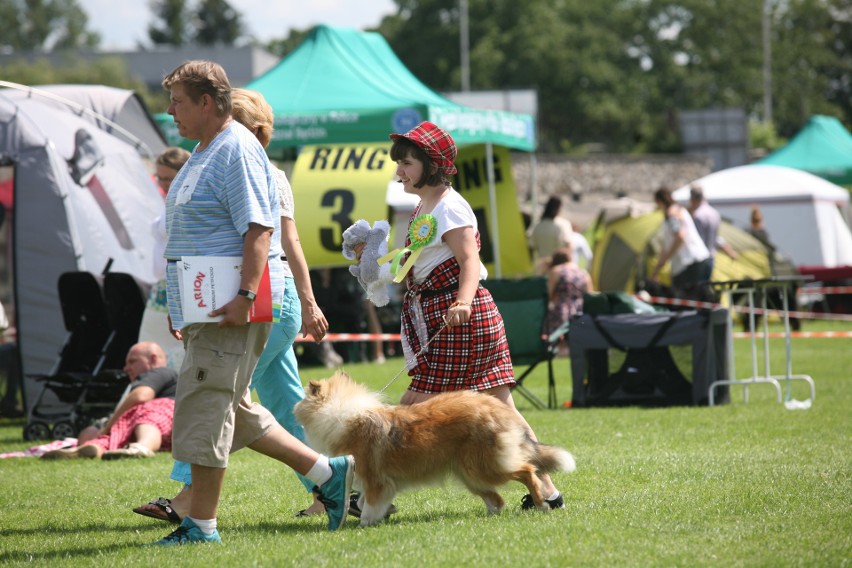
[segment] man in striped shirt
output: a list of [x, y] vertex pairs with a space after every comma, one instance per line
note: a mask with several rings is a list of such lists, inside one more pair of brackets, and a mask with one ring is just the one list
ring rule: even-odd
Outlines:
[[[282, 461], [317, 484], [315, 490], [327, 508], [330, 530], [338, 529], [346, 518], [353, 466], [350, 456], [329, 459], [307, 447], [278, 424], [268, 410], [250, 401], [249, 382], [271, 330], [272, 323], [249, 322], [249, 316], [265, 267], [269, 266], [273, 306], [282, 304], [284, 277], [281, 261], [280, 222], [274, 174], [264, 150], [252, 132], [231, 118], [231, 87], [222, 66], [210, 61], [187, 61], [168, 74], [162, 84], [170, 93], [169, 112], [183, 138], [200, 141], [174, 180], [166, 202], [167, 297], [173, 335], [184, 342], [186, 353], [178, 380], [173, 435], [173, 458], [191, 464], [193, 487], [190, 510], [178, 529], [155, 544], [167, 545], [221, 541], [217, 528], [216, 514], [229, 453], [246, 446]], [[188, 323], [184, 321], [177, 263], [183, 256], [241, 256], [242, 270], [239, 293], [209, 316], [222, 316], [219, 322]]]

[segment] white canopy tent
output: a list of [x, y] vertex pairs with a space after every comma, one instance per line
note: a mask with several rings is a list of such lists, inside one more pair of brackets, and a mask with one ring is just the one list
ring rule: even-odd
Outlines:
[[[850, 196], [848, 191], [819, 177], [797, 169], [770, 165], [748, 165], [718, 171], [695, 181], [702, 186], [706, 200], [725, 217], [741, 228], [749, 228], [752, 206], [759, 206], [764, 218], [764, 224], [771, 242], [783, 254], [798, 266], [820, 266], [825, 267], [852, 266], [852, 233], [848, 227]], [[675, 200], [685, 204], [689, 198], [689, 184], [676, 190], [673, 195]]]

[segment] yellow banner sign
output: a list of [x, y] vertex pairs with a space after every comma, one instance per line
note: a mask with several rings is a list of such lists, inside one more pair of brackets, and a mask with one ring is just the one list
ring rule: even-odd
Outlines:
[[342, 233], [360, 218], [371, 222], [388, 218], [386, 194], [389, 181], [393, 178], [396, 166], [389, 158], [390, 143], [384, 144], [353, 144], [306, 146], [300, 152], [291, 177], [295, 203], [295, 216], [302, 246], [309, 268], [341, 266], [351, 264], [342, 255]]
[[501, 146], [493, 146], [494, 173], [497, 219], [492, 219], [489, 195], [486, 150], [485, 145], [475, 145], [461, 148], [455, 162], [458, 172], [453, 181], [453, 187], [468, 201], [477, 217], [481, 243], [480, 257], [488, 269], [490, 278], [496, 277], [494, 263], [494, 241], [496, 229], [501, 263], [502, 277], [510, 277], [530, 274], [532, 270], [531, 258], [527, 244], [523, 222], [518, 205], [517, 194], [511, 167], [511, 158], [508, 148]]
[[[342, 233], [356, 221], [363, 218], [371, 223], [384, 218], [393, 224], [397, 217], [391, 215], [386, 200], [388, 185], [394, 178], [396, 165], [389, 157], [390, 142], [381, 144], [350, 144], [305, 146], [300, 153], [291, 176], [296, 209], [295, 215], [301, 242], [309, 267], [314, 268], [344, 266], [350, 264], [342, 255]], [[500, 254], [503, 276], [527, 274], [531, 271], [531, 264], [518, 205], [508, 148], [494, 146], [495, 187], [497, 220], [491, 219], [485, 151], [485, 146], [462, 147], [456, 162], [459, 171], [452, 184], [467, 200], [477, 216], [482, 246], [481, 256], [493, 278], [494, 274], [492, 229], [496, 226], [499, 233]], [[395, 234], [406, 227], [392, 227]]]

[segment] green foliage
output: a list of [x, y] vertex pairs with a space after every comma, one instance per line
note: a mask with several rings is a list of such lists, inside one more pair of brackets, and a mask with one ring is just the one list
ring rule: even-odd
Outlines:
[[[839, 116], [847, 126], [852, 126], [852, 9], [848, 0], [604, 0], [592, 3], [586, 0], [468, 0], [471, 89], [536, 89], [539, 103], [539, 146], [542, 152], [564, 151], [581, 152], [590, 147], [622, 153], [680, 152], [678, 111], [708, 108], [741, 107], [749, 117], [765, 117], [762, 26], [765, 4], [770, 28], [773, 128], [779, 137], [791, 138], [814, 113]], [[438, 91], [458, 90], [461, 85], [459, 0], [396, 0], [397, 12], [384, 18], [378, 29], [408, 68], [427, 85]], [[86, 19], [76, 0], [0, 0], [0, 49], [11, 51], [34, 49], [43, 51], [95, 44], [98, 37], [86, 31]], [[154, 20], [147, 29], [154, 45], [233, 45], [246, 39], [242, 15], [226, 0], [149, 0]], [[268, 42], [267, 49], [283, 57], [297, 47], [310, 30], [293, 30], [285, 37]], [[754, 128], [758, 146], [773, 144], [771, 132]], [[149, 104], [152, 109], [164, 108], [164, 104]], [[96, 77], [93, 83], [111, 84]]]
[[773, 116], [779, 133], [790, 138], [802, 127], [813, 114], [844, 116], [846, 125], [852, 124], [852, 56], [852, 6], [845, 0], [789, 0], [787, 10], [779, 8], [773, 15], [773, 92], [775, 102]]
[[[679, 152], [677, 111], [717, 107], [742, 107], [749, 116], [763, 116], [763, 53], [762, 32], [763, 0], [604, 0], [599, 2], [534, 0], [469, 0], [471, 81], [473, 90], [535, 88], [539, 95], [540, 146], [544, 152], [595, 143], [617, 152]], [[814, 112], [845, 116], [845, 123], [852, 123], [852, 10], [847, 0], [773, 0], [770, 4], [774, 115], [779, 134], [791, 137]], [[398, 14], [384, 19], [379, 30], [416, 76], [439, 92], [460, 89], [459, 14], [455, 0], [396, 0]]]
[[[323, 517], [293, 518], [311, 500], [290, 470], [248, 450], [232, 456], [217, 520], [225, 544], [162, 549], [142, 546], [167, 534], [174, 526], [132, 514], [130, 509], [159, 495], [173, 496], [180, 487], [167, 478], [172, 461], [168, 453], [142, 460], [47, 462], [26, 458], [1, 460], [3, 487], [0, 498], [0, 561], [3, 565], [144, 566], [163, 564], [182, 566], [288, 566], [295, 565], [408, 566], [843, 566], [852, 552], [852, 455], [849, 451], [852, 396], [847, 376], [852, 360], [845, 339], [793, 339], [793, 371], [814, 376], [817, 394], [812, 409], [791, 411], [778, 404], [769, 385], [751, 386], [749, 402], [744, 404], [741, 387], [733, 391], [733, 403], [716, 407], [620, 408], [533, 410], [520, 395], [515, 401], [542, 441], [562, 446], [574, 453], [579, 468], [574, 474], [557, 474], [554, 479], [566, 497], [566, 508], [545, 514], [518, 510], [524, 487], [512, 482], [501, 491], [508, 505], [501, 515], [488, 517], [480, 501], [455, 484], [402, 493], [394, 501], [400, 511], [379, 527], [360, 529], [351, 517], [341, 532], [327, 533]], [[384, 387], [404, 364], [396, 357], [383, 364], [348, 364], [345, 369], [376, 390]], [[0, 451], [22, 450], [21, 421], [0, 421]], [[559, 401], [571, 399], [569, 359], [556, 359]], [[738, 377], [750, 370], [749, 341], [738, 338], [735, 342]], [[537, 369], [524, 384], [544, 396], [546, 369]], [[776, 371], [783, 369], [783, 340], [771, 340], [771, 363]], [[852, 330], [848, 322], [806, 323], [806, 329]], [[302, 369], [302, 381], [328, 376], [329, 370], [317, 367]], [[388, 390], [389, 399], [398, 400], [407, 382], [403, 374]], [[806, 393], [794, 387], [792, 395], [802, 400]]]
[[285, 57], [299, 46], [309, 34], [312, 29], [299, 30], [295, 29], [291, 29], [288, 36], [284, 38], [270, 41], [264, 46], [266, 50], [281, 58]]
[[182, 46], [190, 42], [190, 29], [187, 22], [191, 21], [185, 0], [151, 0], [149, 5], [156, 20], [148, 25], [148, 37], [154, 45]]
[[167, 46], [201, 45], [210, 46], [230, 46], [245, 37], [245, 28], [241, 14], [226, 0], [200, 0], [196, 5], [191, 5], [185, 0], [151, 0], [150, 5], [156, 21], [148, 26], [148, 35], [153, 44]]
[[4, 65], [0, 65], [0, 75], [4, 80], [35, 87], [48, 84], [100, 84], [133, 90], [141, 97], [151, 113], [158, 112], [168, 106], [168, 96], [162, 91], [152, 93], [142, 81], [130, 75], [125, 62], [119, 57], [108, 57], [90, 61], [85, 61], [67, 53], [58, 66], [53, 66], [47, 59], [39, 58], [32, 61], [14, 60]]
[[76, 0], [0, 0], [0, 51], [39, 51], [43, 52], [82, 48], [90, 48], [96, 46], [100, 40], [99, 35], [86, 29], [87, 17]]
[[750, 147], [754, 150], [760, 150], [766, 153], [771, 152], [787, 143], [787, 139], [779, 136], [774, 125], [769, 123], [757, 121], [749, 121], [749, 131]]
[[233, 45], [246, 34], [241, 15], [231, 6], [227, 0], [201, 0], [197, 9], [195, 42], [200, 45], [211, 46], [228, 46]]

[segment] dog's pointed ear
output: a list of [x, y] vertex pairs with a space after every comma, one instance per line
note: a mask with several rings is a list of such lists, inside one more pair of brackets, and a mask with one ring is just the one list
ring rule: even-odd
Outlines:
[[319, 381], [314, 380], [310, 380], [308, 385], [307, 394], [310, 396], [316, 397], [320, 393], [321, 389], [321, 385]]

